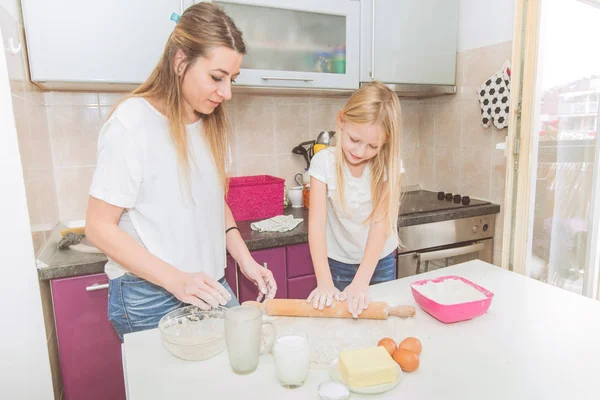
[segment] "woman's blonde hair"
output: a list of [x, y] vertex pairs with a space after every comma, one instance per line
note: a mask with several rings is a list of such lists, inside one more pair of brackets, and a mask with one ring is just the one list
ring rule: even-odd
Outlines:
[[354, 92], [338, 116], [338, 135], [336, 147], [336, 159], [337, 191], [340, 203], [345, 209], [344, 178], [344, 166], [346, 162], [342, 149], [342, 145], [344, 133], [339, 122], [348, 122], [354, 125], [373, 125], [379, 128], [379, 150], [376, 156], [369, 160], [371, 171], [371, 194], [373, 210], [364, 222], [377, 222], [387, 218], [389, 233], [398, 236], [397, 230], [401, 191], [401, 134], [400, 123], [401, 109], [398, 97], [392, 90], [379, 82], [375, 81], [364, 85]]
[[[234, 50], [241, 54], [246, 54], [246, 49], [241, 32], [230, 17], [221, 9], [211, 3], [198, 3], [186, 9], [175, 26], [166, 44], [159, 62], [145, 82], [119, 103], [131, 97], [139, 97], [165, 100], [165, 108], [164, 112], [169, 122], [169, 130], [176, 149], [180, 170], [189, 178], [189, 158], [188, 143], [184, 117], [184, 102], [182, 90], [182, 83], [189, 67], [200, 57], [207, 57], [211, 48], [224, 47]], [[223, 102], [210, 114], [198, 114], [203, 122], [203, 131], [211, 150], [224, 191], [227, 192], [227, 182], [226, 161], [228, 157], [228, 140], [229, 124]], [[179, 75], [175, 70], [174, 59], [180, 49], [185, 57], [184, 68]]]

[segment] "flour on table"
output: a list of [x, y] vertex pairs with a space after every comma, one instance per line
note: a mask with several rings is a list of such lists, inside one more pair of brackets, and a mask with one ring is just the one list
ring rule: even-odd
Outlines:
[[445, 279], [445, 280], [438, 282], [429, 281], [422, 285], [415, 285], [414, 288], [424, 296], [440, 304], [449, 305], [482, 300], [487, 299], [486, 295], [470, 285], [459, 279]]

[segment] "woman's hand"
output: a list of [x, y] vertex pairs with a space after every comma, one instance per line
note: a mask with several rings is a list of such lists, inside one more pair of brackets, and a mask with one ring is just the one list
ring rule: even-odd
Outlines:
[[231, 295], [219, 282], [202, 272], [196, 273], [190, 273], [178, 271], [172, 283], [165, 288], [170, 292], [178, 299], [184, 303], [196, 306], [203, 310], [209, 310], [220, 305], [225, 305], [231, 299]]
[[258, 302], [265, 300], [274, 298], [277, 290], [277, 285], [272, 273], [269, 269], [265, 268], [257, 263], [252, 257], [245, 263], [240, 265], [240, 269], [246, 278], [247, 278], [256, 285], [259, 291], [257, 299]]
[[342, 293], [331, 283], [330, 284], [318, 285], [311, 293], [307, 299], [307, 303], [311, 303], [315, 309], [323, 310], [325, 306], [329, 307], [333, 304], [333, 300], [339, 301], [343, 301], [344, 297]]
[[343, 291], [342, 295], [346, 297], [347, 304], [347, 308], [348, 312], [352, 314], [355, 319], [361, 314], [363, 310], [367, 309], [371, 301], [370, 296], [368, 292], [368, 285], [361, 282], [356, 282], [356, 279]]

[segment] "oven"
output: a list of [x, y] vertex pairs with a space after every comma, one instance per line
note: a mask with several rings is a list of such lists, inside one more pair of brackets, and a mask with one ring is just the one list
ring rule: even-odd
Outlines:
[[399, 227], [399, 233], [401, 244], [398, 250], [397, 263], [397, 278], [401, 278], [442, 268], [475, 259], [492, 263], [493, 257], [495, 222], [496, 214], [488, 215]]

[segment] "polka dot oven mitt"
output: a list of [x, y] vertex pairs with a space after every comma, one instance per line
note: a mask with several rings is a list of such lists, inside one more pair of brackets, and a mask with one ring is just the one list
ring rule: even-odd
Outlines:
[[493, 120], [494, 126], [498, 129], [502, 129], [508, 127], [508, 118], [510, 99], [510, 62], [506, 61], [503, 66], [502, 70], [496, 73], [478, 88], [478, 97], [481, 109], [481, 120], [484, 127], [489, 127]]

